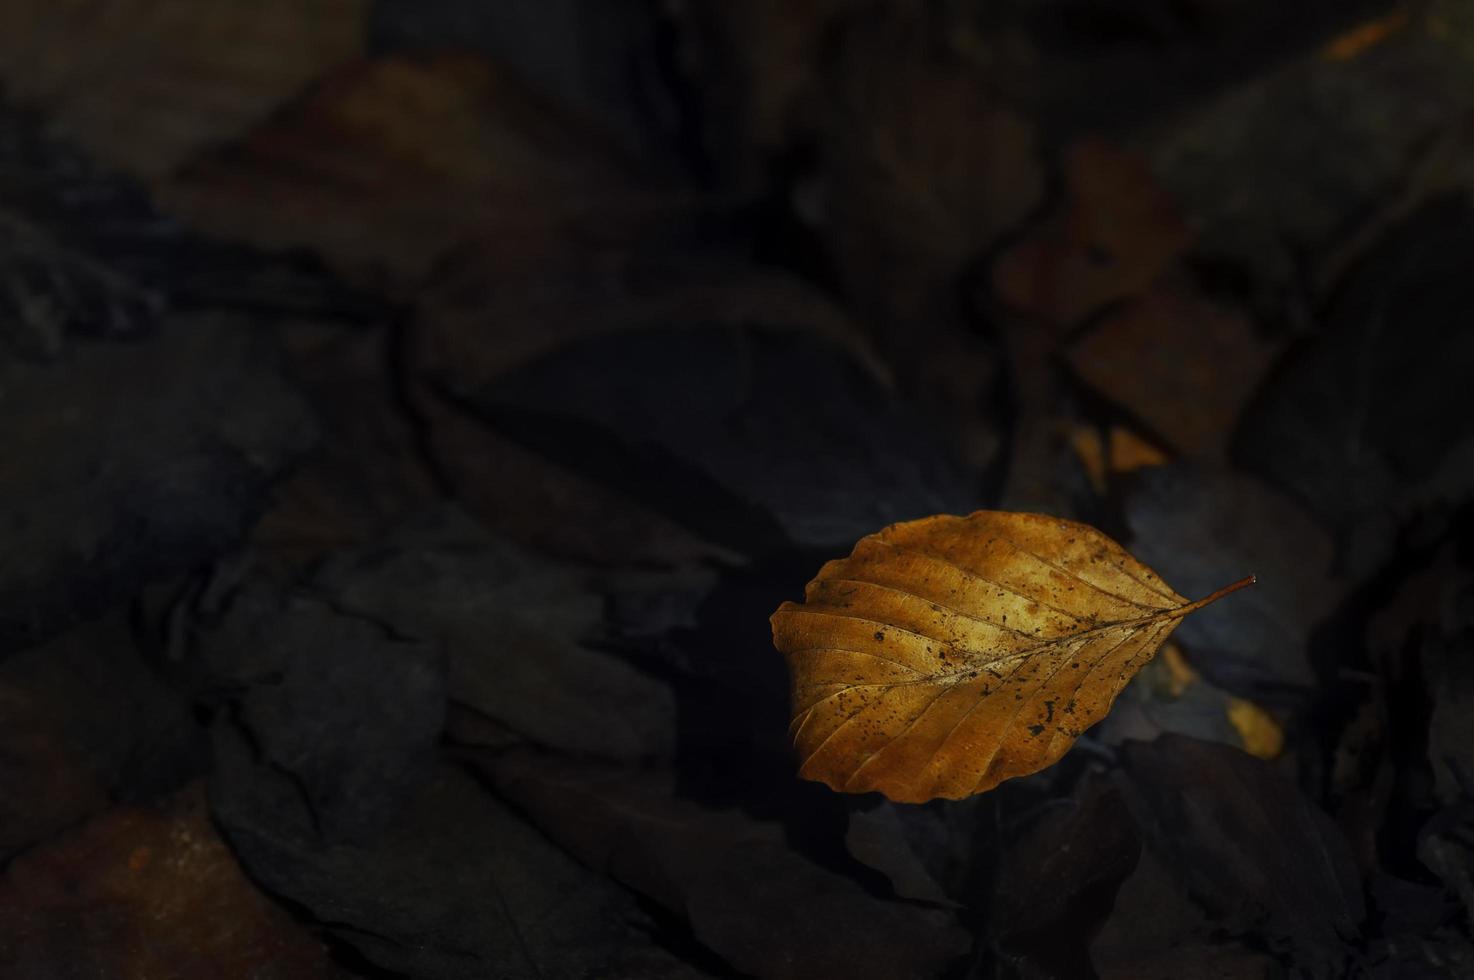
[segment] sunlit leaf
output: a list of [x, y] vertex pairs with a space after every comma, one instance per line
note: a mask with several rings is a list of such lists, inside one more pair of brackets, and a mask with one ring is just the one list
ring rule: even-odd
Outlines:
[[785, 602], [772, 617], [775, 646], [786, 655], [793, 679], [794, 715], [790, 731], [801, 760], [800, 775], [845, 792], [879, 791], [898, 803], [964, 797], [993, 788], [1005, 779], [1038, 771], [1058, 760], [1084, 730], [1104, 717], [1117, 695], [1187, 614], [1253, 582], [1252, 576], [1194, 602], [1179, 595], [1111, 539], [1085, 524], [1036, 514], [981, 511], [965, 518], [941, 515], [894, 525], [861, 540], [849, 557], [827, 563], [807, 588], [804, 604]]

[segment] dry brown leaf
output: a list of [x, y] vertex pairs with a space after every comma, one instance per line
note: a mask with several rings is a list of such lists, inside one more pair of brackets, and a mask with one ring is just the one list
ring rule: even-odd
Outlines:
[[411, 390], [415, 412], [425, 422], [427, 447], [457, 500], [483, 524], [522, 545], [561, 558], [609, 566], [631, 561], [663, 566], [708, 561], [741, 565], [741, 557], [685, 528], [621, 492], [537, 454], [478, 419], [429, 385], [417, 384]]
[[1108, 446], [1110, 471], [1115, 474], [1129, 474], [1145, 468], [1166, 465], [1169, 461], [1167, 455], [1160, 449], [1145, 440], [1135, 432], [1121, 426], [1112, 426], [1108, 436]]
[[1164, 452], [1131, 430], [1115, 424], [1103, 435], [1099, 427], [1092, 424], [1079, 423], [1070, 428], [1068, 436], [1069, 444], [1096, 493], [1104, 497], [1109, 489], [1109, 478], [1114, 475], [1129, 474], [1144, 468], [1165, 465], [1170, 461]]
[[605, 564], [630, 561], [741, 560], [728, 549], [707, 541], [617, 490], [528, 449], [479, 418], [454, 393], [475, 392], [542, 358], [602, 335], [674, 325], [693, 331], [722, 331], [757, 323], [778, 331], [812, 335], [845, 350], [886, 388], [893, 384], [889, 368], [853, 322], [821, 292], [793, 276], [733, 261], [721, 253], [689, 246], [696, 214], [672, 214], [664, 226], [622, 226], [617, 233], [597, 237], [544, 233], [507, 239], [492, 237], [466, 245], [445, 261], [420, 293], [404, 344], [409, 400], [425, 426], [426, 444], [441, 474], [478, 519], [524, 544], [565, 557]]
[[163, 204], [207, 232], [269, 248], [312, 247], [348, 277], [384, 290], [414, 286], [454, 244], [495, 232], [512, 239], [539, 234], [597, 210], [607, 222], [629, 221], [652, 207], [618, 145], [559, 105], [541, 96], [505, 69], [467, 54], [432, 57], [394, 57], [355, 63], [331, 74], [304, 97], [232, 146], [196, 161], [163, 195]]
[[1156, 182], [1145, 162], [1102, 141], [1083, 138], [1068, 150], [1065, 161], [1066, 205], [999, 258], [992, 271], [992, 284], [999, 297], [1016, 309], [1042, 317], [1059, 326], [1071, 326], [1110, 302], [1145, 289], [1189, 243], [1190, 233], [1173, 200]]
[[311, 398], [327, 434], [319, 450], [273, 489], [274, 507], [254, 526], [252, 544], [295, 565], [307, 565], [333, 550], [362, 542], [437, 496], [436, 480], [417, 446], [411, 422], [394, 399], [392, 344], [397, 340], [382, 324], [366, 330], [363, 326], [288, 320], [280, 323], [278, 332], [291, 376]]
[[1138, 298], [1106, 315], [1064, 353], [1075, 373], [1093, 389], [1132, 412], [1178, 451], [1191, 456], [1218, 456], [1248, 402], [1279, 351], [1279, 345], [1260, 339], [1253, 322], [1242, 312], [1211, 301], [1180, 277], [1168, 276]]
[[152, 0], [8, 0], [0, 6], [0, 77], [12, 98], [45, 111], [55, 133], [71, 138], [99, 157], [144, 178], [164, 178], [198, 150], [233, 137], [257, 123], [323, 71], [359, 55], [365, 31], [367, 0]]
[[608, 235], [604, 241], [558, 233], [558, 228], [510, 239], [495, 236], [471, 243], [446, 259], [418, 295], [406, 348], [412, 372], [433, 375], [467, 390], [555, 350], [601, 333], [666, 324], [690, 324], [694, 328], [761, 323], [811, 332], [847, 350], [887, 387], [894, 383], [889, 367], [862, 332], [826, 294], [793, 274], [737, 263], [723, 253], [693, 249], [687, 241], [702, 216], [696, 212], [668, 214], [668, 228], [621, 227], [624, 236]]
[[1112, 540], [1086, 524], [1035, 514], [981, 511], [965, 518], [943, 515], [893, 525], [860, 541], [849, 557], [827, 563], [807, 587], [804, 604], [785, 602], [772, 617], [775, 644], [786, 656], [793, 679], [794, 717], [790, 731], [802, 759], [800, 775], [844, 792], [879, 791], [898, 803], [961, 798], [993, 788], [1005, 779], [1035, 772], [1057, 761], [1085, 729], [1104, 718], [1116, 696], [1186, 615], [1254, 581], [1252, 575], [1195, 602], [1183, 598]]
[[831, 240], [846, 288], [860, 307], [885, 324], [905, 323], [901, 347], [928, 323], [916, 322], [921, 313], [935, 319], [947, 301], [937, 294], [955, 285], [968, 266], [1029, 215], [1044, 193], [1036, 127], [963, 66], [947, 61], [932, 50], [916, 23], [903, 18], [859, 23], [843, 42], [824, 108], [825, 125], [820, 138], [825, 235]]
[[0, 880], [0, 958], [6, 977], [106, 977], [122, 980], [195, 977], [251, 977], [260, 980], [345, 980], [350, 974], [336, 963], [323, 943], [255, 888], [211, 822], [203, 785], [196, 784], [156, 806], [116, 808], [13, 860]]

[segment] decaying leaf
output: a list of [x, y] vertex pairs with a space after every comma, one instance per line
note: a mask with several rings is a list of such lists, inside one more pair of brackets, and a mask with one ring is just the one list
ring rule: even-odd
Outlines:
[[1219, 455], [1241, 413], [1269, 366], [1277, 346], [1259, 338], [1253, 322], [1244, 312], [1208, 298], [1183, 277], [1168, 276], [1135, 300], [1105, 314], [1084, 336], [1069, 345], [1066, 357], [1074, 373], [1093, 389], [1134, 414], [1173, 449], [1190, 456]]
[[101, 977], [129, 980], [168, 977], [251, 977], [260, 980], [346, 980], [354, 974], [335, 964], [326, 945], [255, 888], [211, 823], [202, 785], [197, 784], [150, 806], [119, 806], [14, 859], [0, 880], [0, 961], [6, 977], [60, 980]]
[[0, 648], [8, 652], [41, 640], [120, 601], [145, 582], [161, 580], [205, 562], [235, 546], [265, 504], [267, 485], [314, 442], [316, 423], [309, 406], [281, 374], [274, 349], [252, 317], [200, 312], [173, 315], [151, 339], [130, 343], [81, 341], [67, 347], [67, 358], [48, 364], [0, 359], [0, 524], [7, 528], [0, 560]]
[[627, 218], [646, 205], [629, 203], [636, 182], [618, 147], [528, 87], [508, 71], [469, 55], [377, 58], [349, 64], [329, 74], [301, 98], [233, 144], [197, 158], [162, 195], [163, 203], [193, 226], [227, 239], [247, 241], [263, 248], [308, 247], [321, 254], [333, 269], [376, 290], [411, 288], [453, 244], [496, 230], [500, 235], [523, 236], [609, 205]]
[[230, 0], [123, 0], [101, 4], [83, 0], [44, 4], [23, 0], [0, 5], [0, 78], [14, 99], [47, 110], [52, 131], [69, 136], [98, 156], [144, 178], [164, 178], [196, 152], [260, 121], [320, 72], [359, 54], [368, 4], [362, 0], [274, 0], [245, 4]]
[[1035, 514], [981, 511], [965, 518], [941, 515], [891, 526], [860, 541], [849, 557], [827, 563], [807, 587], [804, 604], [785, 602], [772, 617], [774, 643], [786, 656], [793, 676], [794, 716], [790, 731], [803, 760], [799, 774], [844, 792], [879, 791], [897, 803], [964, 797], [993, 788], [1005, 779], [1035, 772], [1057, 761], [1084, 730], [1104, 717], [1116, 696], [1186, 615], [1254, 581], [1252, 575], [1197, 601], [1186, 600], [1112, 540], [1086, 524]]
[[643, 773], [513, 750], [497, 756], [478, 755], [472, 763], [503, 796], [536, 822], [547, 836], [588, 867], [608, 875], [688, 924], [694, 937], [743, 976], [776, 980], [841, 977], [851, 980], [920, 980], [937, 977], [970, 947], [970, 939], [951, 911], [883, 900], [791, 848], [780, 825], [735, 811], [710, 810], [674, 795], [670, 775], [654, 769]]
[[1366, 915], [1362, 883], [1349, 845], [1337, 825], [1281, 771], [1230, 746], [1169, 733], [1151, 742], [1127, 742], [1121, 755], [1127, 797], [1142, 832], [1144, 848], [1154, 854], [1182, 892], [1203, 909], [1222, 935], [1259, 934], [1273, 950], [1292, 954], [1310, 976], [1345, 976], [1346, 942], [1354, 942]]
[[1014, 309], [1044, 318], [1055, 325], [1074, 325], [1107, 304], [1142, 291], [1158, 277], [1189, 244], [1192, 236], [1172, 197], [1160, 187], [1142, 160], [1099, 139], [1080, 139], [1067, 150], [1064, 166], [1067, 198], [1063, 205], [1020, 241], [1000, 255], [992, 270], [992, 283], [998, 297]]
[[1474, 491], [1474, 442], [1466, 426], [1449, 422], [1474, 417], [1474, 388], [1465, 383], [1474, 355], [1474, 340], [1464, 315], [1474, 297], [1474, 210], [1461, 196], [1447, 195], [1434, 201], [1388, 231], [1355, 267], [1346, 287], [1327, 310], [1325, 329], [1291, 351], [1242, 415], [1231, 453], [1237, 464], [1293, 495], [1338, 536], [1337, 566], [1353, 577], [1380, 566], [1397, 543], [1397, 528], [1420, 514], [1428, 521], [1428, 541], [1436, 539], [1440, 520], [1432, 515]]

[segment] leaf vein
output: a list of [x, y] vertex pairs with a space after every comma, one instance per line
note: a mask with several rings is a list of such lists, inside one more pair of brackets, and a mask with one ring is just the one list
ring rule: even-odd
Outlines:
[[1032, 596], [1013, 587], [983, 575], [979, 572], [965, 567], [943, 556], [930, 552], [907, 548], [881, 538], [877, 539], [900, 553], [936, 561], [982, 583], [989, 584], [1028, 601], [1049, 609], [1078, 623], [1088, 623], [1089, 620], [1036, 596]]

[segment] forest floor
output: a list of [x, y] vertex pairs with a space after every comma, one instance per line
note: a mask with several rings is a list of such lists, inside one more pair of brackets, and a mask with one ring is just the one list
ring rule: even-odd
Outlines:
[[[669, 0], [48, 0], [0, 0], [0, 974], [7, 978], [772, 978], [776, 979], [1474, 977], [1474, 5], [1464, 0]], [[856, 542], [895, 522], [981, 510], [1038, 512], [1095, 526], [1192, 600], [1253, 573], [1258, 585], [1192, 614], [1059, 763], [969, 798], [906, 805], [801, 779], [790, 735], [790, 679], [768, 617]]]

